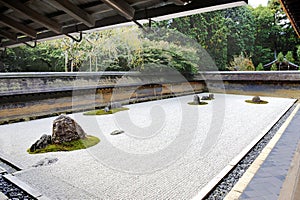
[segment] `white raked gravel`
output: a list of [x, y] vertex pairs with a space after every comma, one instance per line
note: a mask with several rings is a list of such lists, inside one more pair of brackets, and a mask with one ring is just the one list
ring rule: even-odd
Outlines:
[[[175, 98], [130, 105], [126, 106], [131, 110], [104, 116], [84, 116], [80, 113], [71, 115], [82, 127], [89, 134], [97, 136], [102, 140], [99, 144], [86, 150], [29, 155], [25, 150], [44, 133], [51, 134], [54, 117], [0, 126], [0, 152], [24, 168], [21, 172], [17, 172], [15, 176], [51, 199], [188, 199], [193, 197], [253, 140], [267, 128], [294, 103], [294, 99], [262, 97], [270, 103], [263, 105], [248, 104], [243, 101], [253, 98], [249, 96], [215, 94], [215, 100], [207, 101], [209, 105], [199, 106], [187, 105], [187, 102], [194, 100], [192, 95]], [[49, 166], [35, 167], [31, 166], [45, 158], [58, 158], [57, 162]], [[126, 131], [119, 135], [110, 135], [111, 132], [118, 129]]]

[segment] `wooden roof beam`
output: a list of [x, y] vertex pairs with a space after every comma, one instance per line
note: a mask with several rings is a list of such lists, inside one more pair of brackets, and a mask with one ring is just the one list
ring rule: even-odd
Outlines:
[[61, 10], [68, 14], [72, 17], [83, 23], [87, 26], [90, 27], [94, 27], [95, 25], [95, 19], [89, 14], [68, 0], [63, 0], [65, 1], [59, 0], [48, 0], [47, 3], [48, 1], [51, 5], [59, 10]]
[[187, 0], [168, 0], [171, 2], [177, 5], [185, 5], [189, 3], [191, 1]]
[[13, 41], [16, 41], [17, 39], [17, 35], [14, 33], [8, 32], [0, 29], [0, 35], [1, 35]]
[[8, 17], [2, 14], [0, 14], [0, 23], [1, 23], [13, 29], [23, 33], [24, 34], [32, 38], [36, 38], [37, 32], [35, 30], [28, 27]]
[[125, 1], [117, 0], [100, 0], [116, 11], [121, 15], [125, 17], [125, 18], [129, 20], [133, 20], [134, 18], [135, 9], [131, 6]]
[[5, 6], [14, 10], [29, 18], [33, 21], [42, 25], [52, 31], [56, 33], [61, 33], [61, 31], [62, 27], [59, 24], [52, 20], [40, 14], [34, 10], [29, 7], [26, 6], [18, 0], [0, 0], [0, 2], [4, 4]]

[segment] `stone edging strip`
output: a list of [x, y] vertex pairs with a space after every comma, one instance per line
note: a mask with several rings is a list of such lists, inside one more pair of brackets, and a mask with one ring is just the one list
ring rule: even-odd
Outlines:
[[5, 169], [0, 166], [0, 174], [3, 174], [7, 172]]
[[300, 108], [300, 104], [298, 104], [291, 114], [280, 128], [267, 145], [262, 151], [259, 155], [249, 167], [247, 170], [226, 196], [223, 200], [227, 200], [238, 199], [243, 192], [262, 164], [269, 154], [280, 138], [299, 109]]
[[298, 187], [299, 174], [300, 158], [300, 143], [298, 143], [298, 145], [292, 160], [291, 164], [284, 182], [281, 188], [278, 200], [295, 199], [296, 199], [296, 195]]
[[[216, 176], [204, 187], [200, 190], [200, 191], [196, 196], [191, 199], [194, 200], [204, 199], [227, 174], [237, 165], [242, 158], [246, 156], [249, 151], [257, 144], [280, 119], [295, 103], [298, 100], [294, 99], [296, 100], [288, 105], [288, 109], [283, 111], [270, 125], [263, 130], [261, 134], [260, 134], [247, 146], [234, 158], [233, 158], [227, 166]], [[289, 121], [293, 118], [289, 118], [295, 115], [295, 110], [298, 110], [300, 105], [298, 105], [286, 121]], [[278, 132], [280, 132], [281, 128], [286, 124], [283, 124]], [[284, 131], [287, 126], [287, 124], [284, 129]], [[274, 139], [272, 137], [272, 139], [269, 143]]]
[[42, 195], [40, 192], [35, 189], [34, 189], [27, 184], [22, 181], [15, 176], [11, 174], [5, 174], [7, 175], [3, 175], [3, 179], [4, 178], [14, 184], [18, 187], [23, 190], [31, 196], [39, 200], [44, 200], [48, 199], [47, 197]]

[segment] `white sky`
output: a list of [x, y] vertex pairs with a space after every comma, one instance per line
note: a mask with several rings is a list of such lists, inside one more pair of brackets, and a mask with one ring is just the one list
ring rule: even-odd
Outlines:
[[268, 0], [248, 0], [248, 4], [252, 6], [252, 7], [256, 7], [260, 5], [261, 4], [263, 6], [267, 6]]

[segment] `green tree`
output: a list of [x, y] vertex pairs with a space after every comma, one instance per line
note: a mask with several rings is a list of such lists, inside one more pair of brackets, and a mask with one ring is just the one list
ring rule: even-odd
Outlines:
[[284, 60], [284, 56], [282, 52], [281, 52], [277, 55], [277, 59], [279, 62], [283, 62]]
[[189, 37], [194, 39], [205, 49], [215, 62], [220, 70], [225, 70], [227, 65], [227, 43], [228, 29], [225, 23], [226, 19], [225, 19], [223, 11], [216, 11], [214, 12], [204, 13], [186, 17], [174, 19], [170, 23], [169, 27], [177, 30], [185, 34]]
[[264, 71], [264, 68], [262, 63], [258, 63], [260, 64], [256, 67], [256, 71]]
[[273, 63], [270, 69], [272, 71], [277, 71], [277, 67], [276, 63]]
[[292, 51], [288, 51], [285, 57], [287, 61], [294, 63], [295, 61], [295, 59], [293, 57], [293, 52]]
[[228, 44], [227, 49], [228, 47], [227, 54], [227, 60], [229, 61], [236, 55], [240, 55], [242, 51], [245, 55], [252, 55], [254, 50], [253, 44], [255, 41], [255, 22], [253, 14], [251, 8], [248, 6], [243, 6], [241, 7], [232, 8], [224, 10], [226, 20], [225, 24], [229, 30], [227, 40]]
[[246, 57], [242, 54], [238, 56], [234, 56], [233, 60], [230, 63], [228, 69], [232, 71], [237, 71], [235, 70], [242, 71], [254, 71], [255, 69], [254, 64], [253, 66], [252, 60], [248, 57]]
[[300, 41], [295, 32], [288, 18], [283, 10], [279, 0], [269, 0], [268, 5], [269, 8], [272, 12], [274, 16], [274, 23], [272, 27], [276, 31], [275, 38], [273, 39], [275, 46], [276, 53], [277, 52], [281, 51], [284, 52], [291, 51], [295, 52], [296, 50], [296, 46], [298, 46], [294, 44], [299, 44], [300, 42]]
[[30, 72], [41, 71], [62, 71], [63, 69], [64, 58], [63, 51], [55, 46], [53, 40], [48, 42], [42, 42], [37, 44], [35, 48], [28, 47], [24, 45], [17, 47], [8, 49], [3, 59], [4, 65], [3, 69], [1, 71], [9, 72], [16, 71]]
[[253, 13], [255, 24], [255, 33], [254, 52], [252, 57], [253, 59], [254, 64], [257, 65], [260, 63], [267, 63], [273, 60], [274, 58], [275, 44], [274, 46], [273, 39], [277, 37], [275, 36], [278, 28], [274, 28], [274, 16], [273, 12], [267, 7], [259, 6], [257, 8], [253, 9]]

